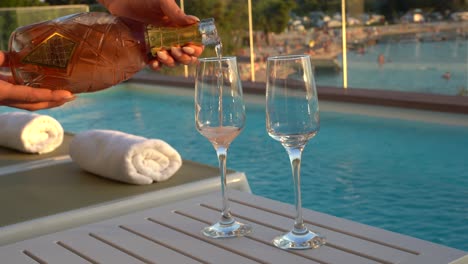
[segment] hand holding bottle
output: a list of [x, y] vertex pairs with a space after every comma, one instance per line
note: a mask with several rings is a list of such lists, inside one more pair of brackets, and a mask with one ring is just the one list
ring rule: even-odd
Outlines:
[[[187, 26], [199, 22], [198, 18], [190, 15], [186, 15], [179, 7], [174, 0], [140, 0], [136, 1], [132, 0], [97, 0], [108, 9], [110, 13], [116, 16], [127, 18], [146, 24], [150, 24], [155, 26], [168, 27]], [[188, 44], [181, 47], [172, 47], [170, 51], [166, 50], [157, 51], [158, 58], [149, 62], [149, 66], [155, 70], [159, 69], [162, 65], [172, 67], [179, 63], [187, 65], [196, 61], [203, 51], [203, 46]]]
[[[4, 75], [0, 74], [0, 105], [3, 105], [32, 111], [49, 108], [57, 107], [75, 99], [75, 97], [71, 92], [63, 90], [54, 90], [39, 88], [34, 88], [27, 86], [19, 85], [15, 85], [12, 77], [8, 75]], [[8, 67], [8, 54], [0, 51], [0, 67]]]
[[[189, 64], [196, 61], [205, 46], [218, 45], [220, 41], [213, 18], [209, 18], [184, 26], [165, 27], [142, 23], [127, 17], [113, 15], [105, 12], [84, 12], [20, 27], [11, 32], [9, 50], [9, 63], [15, 83], [38, 88], [43, 88], [68, 90], [74, 93], [93, 92], [111, 87], [129, 79], [149, 64], [154, 70], [164, 65], [173, 66], [177, 63]], [[168, 21], [163, 16], [160, 21]]]

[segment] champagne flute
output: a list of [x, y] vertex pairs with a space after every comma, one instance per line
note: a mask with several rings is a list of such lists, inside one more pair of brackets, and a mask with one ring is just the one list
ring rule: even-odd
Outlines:
[[251, 226], [236, 221], [231, 215], [228, 200], [226, 180], [226, 161], [228, 148], [233, 140], [239, 135], [245, 124], [245, 109], [243, 97], [242, 87], [237, 65], [236, 57], [215, 57], [211, 58], [200, 58], [197, 65], [195, 85], [195, 117], [196, 129], [211, 142], [216, 151], [218, 157], [221, 179], [222, 206], [221, 219], [216, 223], [203, 229], [202, 232], [205, 236], [215, 238], [225, 238], [230, 237], [243, 236], [251, 232]]
[[294, 185], [296, 215], [293, 229], [285, 234], [274, 238], [273, 242], [275, 246], [284, 249], [300, 249], [317, 248], [325, 243], [325, 238], [319, 234], [311, 231], [304, 225], [302, 213], [300, 178], [300, 169], [302, 152], [308, 140], [316, 135], [320, 128], [318, 99], [309, 55], [287, 55], [283, 56], [268, 57], [267, 63], [266, 106], [266, 128], [269, 136], [281, 143], [288, 153], [291, 165]]

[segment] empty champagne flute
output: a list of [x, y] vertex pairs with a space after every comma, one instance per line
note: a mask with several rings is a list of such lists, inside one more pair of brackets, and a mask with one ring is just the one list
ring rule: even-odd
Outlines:
[[221, 177], [222, 210], [221, 215], [221, 219], [216, 223], [203, 229], [202, 232], [205, 236], [215, 238], [225, 238], [230, 237], [243, 236], [251, 232], [251, 226], [236, 221], [231, 215], [228, 200], [226, 178], [226, 161], [228, 149], [231, 143], [239, 134], [244, 127], [245, 123], [245, 109], [241, 82], [236, 61], [236, 57], [215, 57], [213, 58], [200, 58], [197, 65], [195, 85], [195, 117], [196, 129], [211, 142], [216, 151], [218, 158]]
[[317, 248], [325, 243], [325, 238], [319, 234], [311, 231], [304, 225], [302, 213], [300, 177], [300, 169], [302, 152], [309, 139], [315, 136], [319, 130], [320, 125], [318, 100], [310, 57], [306, 55], [287, 55], [283, 56], [268, 57], [267, 63], [266, 106], [266, 128], [269, 136], [281, 143], [288, 153], [291, 165], [294, 185], [296, 215], [293, 229], [285, 234], [274, 238], [273, 242], [275, 246], [284, 249], [300, 249]]

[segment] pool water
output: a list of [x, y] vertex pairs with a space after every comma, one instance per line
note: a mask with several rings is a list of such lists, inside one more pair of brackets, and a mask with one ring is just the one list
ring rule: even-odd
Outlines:
[[[459, 39], [435, 42], [387, 42], [368, 47], [363, 54], [351, 51], [347, 53], [348, 67], [348, 87], [353, 88], [379, 89], [388, 90], [420, 92], [449, 95], [459, 95], [468, 92], [468, 39], [459, 37]], [[316, 71], [317, 85], [343, 87], [343, 79], [342, 72]], [[377, 59], [380, 53], [387, 59], [384, 65], [378, 66]], [[451, 76], [449, 80], [443, 78], [442, 74], [450, 72]], [[341, 54], [338, 58], [342, 66]]]
[[[468, 250], [468, 160], [468, 126], [454, 126], [353, 114], [334, 111], [322, 111], [321, 116], [321, 130], [307, 145], [303, 154], [302, 175], [303, 207], [315, 210], [464, 250]], [[148, 137], [163, 139], [176, 148], [183, 158], [217, 166], [216, 154], [211, 144], [194, 129], [193, 96], [187, 95], [149, 92], [146, 88], [139, 92], [122, 86], [97, 93], [80, 95], [77, 100], [62, 107], [38, 112], [53, 116], [62, 124], [66, 131], [77, 132], [93, 129], [113, 129]], [[281, 145], [266, 134], [264, 106], [258, 103], [247, 103], [247, 126], [230, 148], [227, 162], [229, 168], [246, 173], [253, 193], [288, 203], [293, 203], [291, 171], [287, 154]], [[16, 110], [4, 107], [0, 112]]]

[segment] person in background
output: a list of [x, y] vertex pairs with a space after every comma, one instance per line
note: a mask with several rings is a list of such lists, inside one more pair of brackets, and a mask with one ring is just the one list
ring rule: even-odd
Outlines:
[[449, 80], [451, 79], [451, 73], [447, 71], [448, 72], [446, 72], [442, 75], [442, 79], [443, 78], [448, 81]]
[[[174, 0], [97, 0], [113, 15], [130, 19], [141, 23], [159, 26], [184, 26], [194, 24], [200, 20], [197, 17], [186, 15], [179, 7]], [[56, 107], [60, 106], [77, 98], [71, 92], [63, 90], [52, 90], [44, 88], [34, 88], [27, 86], [15, 84], [11, 75], [0, 74], [0, 106], [2, 105], [32, 111]], [[161, 51], [157, 53], [158, 57], [148, 63], [150, 68], [157, 70], [164, 66], [172, 67], [178, 64], [183, 64], [187, 65], [196, 62], [203, 51], [203, 46], [188, 44], [183, 47], [172, 47], [170, 51]], [[0, 51], [0, 67], [9, 67], [8, 58], [8, 52]]]
[[379, 54], [378, 57], [378, 62], [379, 66], [383, 66], [385, 63], [385, 58], [383, 54]]

